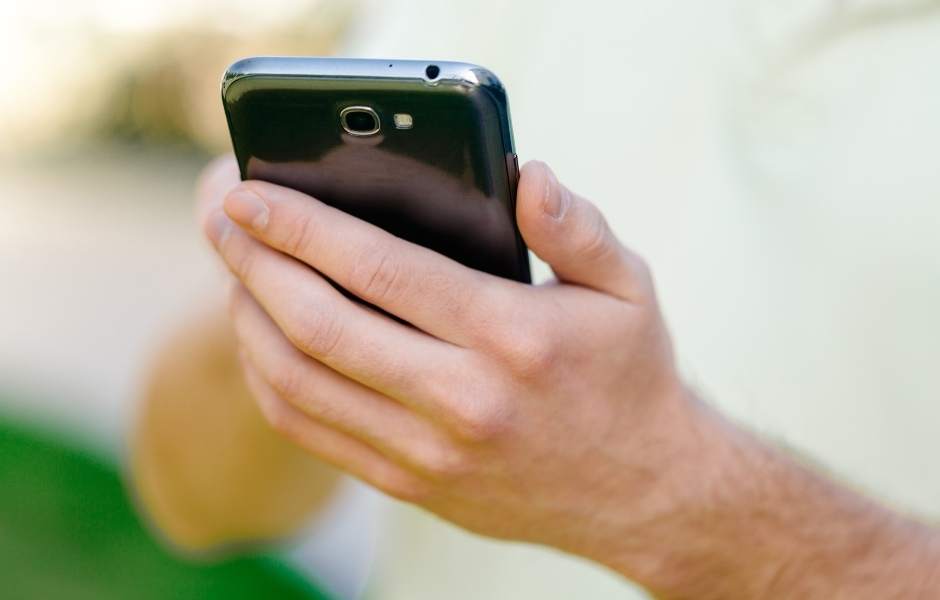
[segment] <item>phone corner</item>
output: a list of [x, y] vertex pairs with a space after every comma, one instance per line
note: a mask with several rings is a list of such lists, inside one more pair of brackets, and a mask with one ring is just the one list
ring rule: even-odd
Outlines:
[[463, 83], [486, 90], [504, 102], [506, 101], [506, 92], [505, 87], [497, 75], [492, 71], [485, 67], [479, 65], [466, 63], [457, 63], [453, 78], [458, 80]]
[[222, 74], [220, 82], [220, 92], [224, 103], [226, 99], [229, 88], [237, 81], [257, 71], [257, 64], [260, 57], [244, 57], [236, 60], [229, 65]]

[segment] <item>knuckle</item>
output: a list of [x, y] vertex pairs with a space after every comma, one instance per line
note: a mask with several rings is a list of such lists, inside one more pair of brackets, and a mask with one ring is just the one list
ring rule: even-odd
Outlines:
[[375, 484], [381, 491], [397, 499], [407, 502], [420, 504], [430, 498], [432, 489], [428, 482], [422, 481], [416, 477], [410, 476], [396, 469], [386, 468], [377, 474]]
[[232, 251], [229, 256], [229, 262], [233, 271], [241, 281], [249, 282], [253, 280], [257, 262], [257, 254], [243, 246]]
[[280, 397], [289, 402], [293, 402], [300, 398], [304, 387], [304, 379], [301, 372], [297, 368], [279, 367], [270, 377], [270, 385]]
[[350, 403], [319, 393], [315, 383], [305, 386], [292, 401], [294, 405], [308, 415], [325, 424], [342, 428], [355, 421], [354, 414]]
[[289, 336], [293, 344], [307, 354], [319, 358], [326, 358], [334, 354], [340, 344], [344, 334], [342, 321], [333, 316], [333, 312], [324, 307], [317, 311], [302, 315], [297, 321], [298, 325], [293, 329]]
[[392, 251], [382, 245], [372, 245], [363, 252], [351, 270], [349, 281], [351, 290], [365, 300], [377, 304], [393, 300], [400, 295], [406, 284], [402, 262], [393, 257]]
[[508, 403], [491, 400], [474, 400], [470, 401], [463, 401], [455, 406], [453, 415], [456, 432], [459, 438], [472, 443], [479, 443], [490, 442], [503, 433], [509, 424], [508, 411]]
[[524, 308], [518, 303], [518, 291], [514, 289], [508, 290], [503, 286], [492, 286], [485, 283], [470, 287], [454, 305], [455, 311], [451, 317], [454, 321], [464, 324], [468, 332], [471, 346], [501, 354], [504, 349], [510, 349], [520, 323], [529, 317], [522, 312], [530, 310], [528, 306]]
[[530, 331], [517, 336], [509, 353], [509, 366], [516, 375], [524, 379], [541, 378], [553, 369], [558, 366], [562, 345], [558, 342], [554, 327], [550, 326], [534, 328]]
[[450, 481], [458, 479], [466, 475], [472, 470], [473, 464], [467, 453], [457, 448], [449, 446], [443, 447], [439, 446], [424, 450], [419, 461], [423, 469], [434, 479]]
[[524, 382], [540, 381], [563, 361], [566, 347], [566, 336], [571, 335], [571, 328], [566, 323], [567, 315], [551, 303], [540, 304], [540, 310], [532, 311], [531, 306], [525, 311], [517, 311], [502, 320], [500, 326], [488, 328], [487, 339], [480, 344], [482, 350], [501, 367], [515, 378]]
[[283, 247], [285, 252], [294, 256], [299, 256], [305, 253], [309, 249], [313, 242], [315, 235], [315, 221], [309, 213], [305, 212], [301, 212], [293, 218], [290, 226], [285, 234], [283, 242]]
[[599, 211], [593, 209], [590, 217], [584, 220], [578, 232], [576, 240], [577, 250], [583, 258], [590, 261], [602, 259], [614, 251], [615, 247], [609, 228], [605, 219]]
[[267, 398], [260, 401], [260, 408], [263, 416], [271, 429], [283, 435], [289, 435], [293, 429], [293, 425], [291, 414], [284, 402], [275, 398]]

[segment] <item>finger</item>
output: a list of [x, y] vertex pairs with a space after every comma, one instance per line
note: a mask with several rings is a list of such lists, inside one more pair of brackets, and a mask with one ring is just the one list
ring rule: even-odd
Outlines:
[[394, 461], [423, 472], [429, 458], [440, 454], [447, 442], [442, 433], [426, 420], [395, 401], [361, 385], [303, 354], [291, 344], [264, 311], [243, 287], [239, 285], [233, 290], [231, 310], [237, 336], [248, 360], [260, 375], [279, 396], [311, 418], [333, 429], [337, 429], [366, 443]]
[[199, 177], [196, 187], [196, 204], [195, 209], [197, 221], [203, 227], [209, 215], [221, 207], [226, 194], [240, 182], [239, 169], [233, 154], [227, 154], [213, 159], [203, 170]]
[[211, 218], [207, 233], [231, 271], [240, 280], [295, 347], [337, 371], [383, 394], [388, 395], [432, 417], [441, 413], [440, 399], [455, 379], [454, 367], [461, 363], [464, 350], [385, 317], [372, 310], [346, 298], [317, 273], [301, 263], [251, 238], [219, 211]]
[[481, 321], [491, 321], [504, 305], [493, 298], [508, 282], [469, 268], [428, 249], [398, 238], [371, 224], [351, 216], [299, 192], [264, 182], [252, 181], [235, 188], [225, 199], [225, 210], [229, 216], [266, 244], [303, 261], [360, 298], [399, 317], [434, 336], [462, 345], [470, 345], [479, 331]]
[[595, 205], [570, 191], [560, 183], [547, 165], [539, 162], [529, 162], [522, 170], [517, 196], [517, 218], [521, 234], [532, 251], [551, 266], [559, 280], [605, 292], [626, 300], [644, 300], [651, 291], [651, 282], [648, 270], [642, 259], [620, 243]]
[[428, 484], [418, 477], [397, 466], [385, 457], [359, 440], [316, 422], [279, 397], [250, 362], [242, 361], [246, 384], [257, 402], [261, 411], [273, 429], [326, 462], [393, 496], [408, 500], [415, 500], [421, 497]]

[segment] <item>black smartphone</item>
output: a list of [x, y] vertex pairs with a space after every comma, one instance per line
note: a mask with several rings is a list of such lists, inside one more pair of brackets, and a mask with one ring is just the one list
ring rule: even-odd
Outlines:
[[242, 179], [263, 180], [296, 189], [380, 227], [397, 236], [444, 254], [471, 268], [523, 282], [531, 281], [528, 253], [515, 221], [515, 193], [519, 175], [505, 90], [494, 73], [475, 65], [456, 62], [288, 57], [259, 57], [240, 60], [228, 68], [222, 81], [222, 99]]

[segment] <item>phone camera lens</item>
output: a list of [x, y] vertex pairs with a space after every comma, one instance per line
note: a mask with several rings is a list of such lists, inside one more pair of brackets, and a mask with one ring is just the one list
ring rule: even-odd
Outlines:
[[346, 120], [348, 128], [356, 132], [368, 132], [375, 129], [375, 118], [370, 114], [363, 111], [357, 111], [353, 112], [347, 113]]
[[363, 136], [372, 135], [378, 132], [380, 128], [379, 120], [377, 115], [374, 110], [368, 107], [358, 106], [344, 108], [340, 114], [341, 125], [346, 132], [352, 135]]
[[436, 65], [429, 65], [426, 69], [426, 76], [431, 80], [435, 79], [439, 76], [440, 72], [440, 68]]

